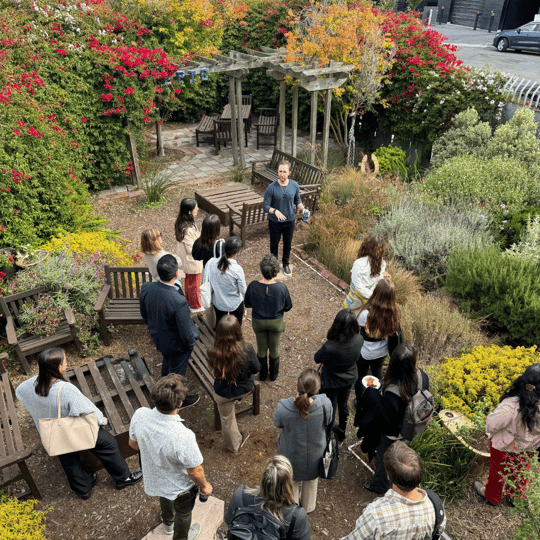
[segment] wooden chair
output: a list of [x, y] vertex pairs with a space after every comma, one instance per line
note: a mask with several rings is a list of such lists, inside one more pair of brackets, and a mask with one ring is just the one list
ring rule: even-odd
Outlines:
[[17, 331], [24, 326], [20, 319], [20, 309], [26, 303], [38, 303], [40, 294], [51, 292], [46, 288], [40, 287], [5, 297], [0, 294], [0, 305], [7, 321], [6, 330], [8, 342], [15, 350], [27, 375], [31, 375], [31, 370], [26, 358], [31, 355], [68, 342], [74, 341], [80, 353], [82, 346], [76, 334], [74, 313], [70, 308], [64, 310], [64, 318], [60, 320], [55, 333], [49, 336], [35, 336], [27, 333], [17, 338]]
[[216, 154], [219, 153], [221, 143], [225, 148], [227, 143], [228, 142], [232, 142], [231, 120], [214, 120], [214, 141], [216, 152]]
[[[131, 325], [136, 324], [144, 324], [140, 311], [139, 304], [140, 289], [145, 282], [152, 281], [152, 278], [147, 267], [113, 267], [104, 265], [106, 285], [98, 297], [93, 310], [98, 314], [104, 344], [109, 346], [111, 341], [107, 326], [113, 324]], [[109, 303], [105, 306], [108, 297]]]
[[43, 498], [27, 466], [26, 461], [33, 452], [33, 448], [25, 448], [22, 439], [17, 417], [12, 386], [7, 373], [1, 368], [3, 372], [0, 375], [0, 419], [1, 423], [0, 450], [0, 487], [2, 488], [21, 480], [26, 482], [28, 489], [16, 497], [23, 499], [31, 496], [36, 499]]
[[210, 116], [204, 115], [201, 120], [195, 131], [196, 137], [196, 145], [197, 147], [204, 142], [213, 144], [215, 147], [214, 128], [214, 120], [218, 120], [220, 118], [219, 115], [215, 116]]
[[[260, 114], [258, 122], [253, 125], [256, 127], [257, 143], [257, 149], [263, 145], [271, 145], [276, 146], [277, 142], [277, 136], [279, 124], [279, 114], [278, 109], [272, 108], [260, 108], [258, 110]], [[264, 143], [260, 140], [264, 137], [269, 137], [273, 139], [273, 142], [269, 143]]]

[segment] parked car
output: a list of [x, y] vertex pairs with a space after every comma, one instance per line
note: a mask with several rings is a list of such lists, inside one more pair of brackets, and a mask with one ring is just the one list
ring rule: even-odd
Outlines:
[[528, 50], [540, 52], [540, 22], [530, 22], [514, 30], [506, 30], [496, 34], [492, 45], [497, 48], [498, 51], [503, 52], [510, 48], [517, 51]]

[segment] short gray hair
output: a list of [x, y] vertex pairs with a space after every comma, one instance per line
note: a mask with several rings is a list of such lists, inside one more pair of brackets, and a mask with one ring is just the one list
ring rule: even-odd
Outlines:
[[268, 254], [263, 257], [260, 263], [260, 270], [264, 278], [268, 280], [275, 278], [279, 272], [279, 263], [276, 257], [272, 254]]

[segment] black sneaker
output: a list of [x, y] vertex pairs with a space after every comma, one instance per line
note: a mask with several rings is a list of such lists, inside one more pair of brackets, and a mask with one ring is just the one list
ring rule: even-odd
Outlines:
[[93, 487], [97, 484], [98, 480], [97, 472], [90, 475], [92, 481], [91, 486], [88, 492], [84, 494], [78, 494], [81, 499], [84, 500], [88, 500], [91, 496]]
[[179, 410], [182, 410], [194, 405], [195, 405], [199, 402], [200, 398], [200, 396], [195, 394], [194, 395], [190, 395], [186, 396]]
[[142, 471], [138, 471], [130, 474], [125, 480], [115, 481], [115, 486], [117, 490], [121, 490], [129, 486], [134, 485], [138, 483], [143, 479], [143, 475]]
[[291, 274], [291, 270], [288, 264], [283, 266], [283, 271], [285, 275], [290, 276]]

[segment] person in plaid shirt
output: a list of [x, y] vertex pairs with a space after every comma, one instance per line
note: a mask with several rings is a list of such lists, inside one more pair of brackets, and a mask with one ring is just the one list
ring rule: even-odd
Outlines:
[[[388, 490], [384, 496], [377, 499], [366, 507], [362, 515], [358, 518], [355, 529], [348, 535], [340, 540], [430, 540], [433, 536], [436, 522], [434, 506], [426, 492], [418, 487], [422, 479], [423, 472], [421, 459], [417, 453], [401, 441], [396, 441], [384, 455], [384, 463], [388, 476], [392, 482], [392, 488]], [[446, 523], [446, 517], [444, 517], [439, 527], [438, 534], [442, 534]]]

